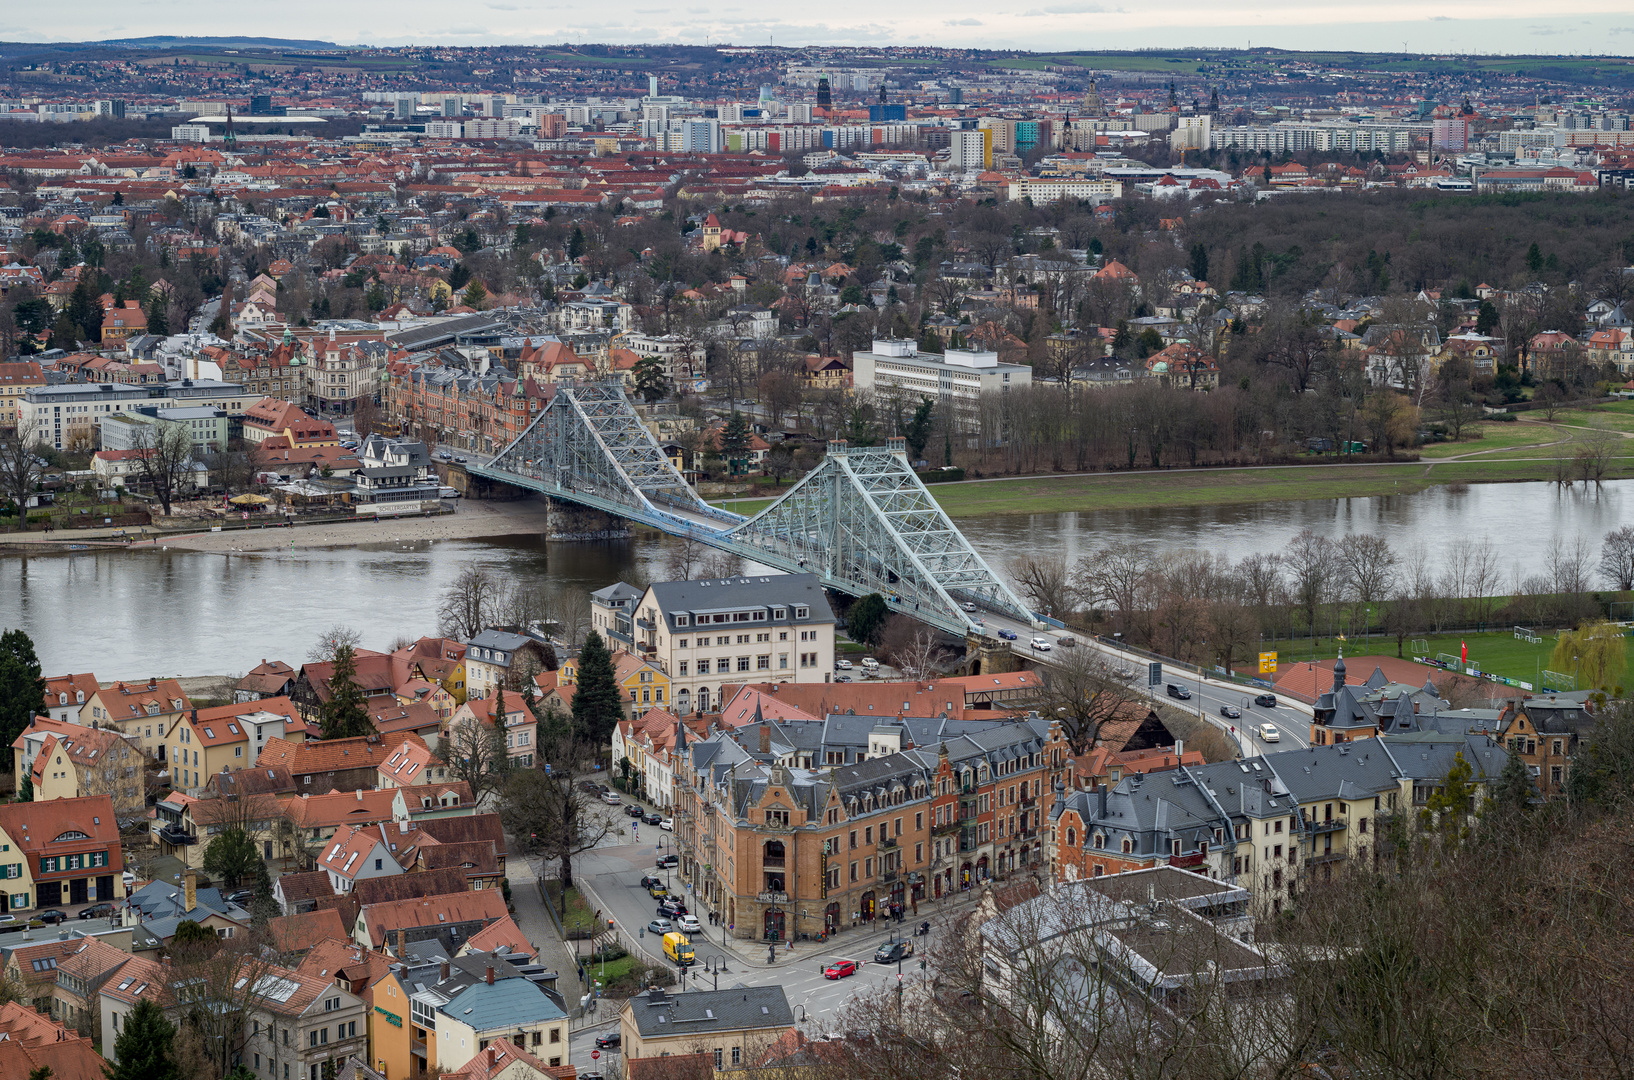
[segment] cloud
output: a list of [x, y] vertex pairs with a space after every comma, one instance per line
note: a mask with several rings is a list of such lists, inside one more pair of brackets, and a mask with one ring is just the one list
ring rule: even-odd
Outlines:
[[1045, 14], [1072, 14], [1105, 13], [1108, 9], [1101, 5], [1093, 3], [1071, 3], [1046, 6], [1042, 9]]
[[513, 12], [521, 9], [516, 5], [510, 4], [502, 4], [490, 3], [486, 5], [488, 9], [493, 10], [500, 11]]
[[1429, 21], [1455, 21], [1452, 17], [1441, 15], [1436, 16], [1432, 16]]
[[973, 18], [967, 18], [959, 20], [946, 20], [943, 25], [952, 26], [979, 26], [983, 25], [981, 21]]

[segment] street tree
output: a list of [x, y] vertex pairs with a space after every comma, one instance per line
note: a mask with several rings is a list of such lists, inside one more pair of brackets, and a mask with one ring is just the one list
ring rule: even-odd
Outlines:
[[19, 422], [15, 428], [0, 428], [0, 495], [14, 503], [19, 520], [26, 518], [26, 505], [40, 478], [42, 469], [37, 452], [40, 432], [32, 420]]
[[542, 713], [534, 708], [539, 768], [514, 770], [508, 778], [498, 807], [502, 823], [523, 853], [555, 864], [557, 877], [565, 889], [573, 886], [573, 859], [615, 833], [619, 826], [598, 801], [579, 788], [577, 778], [595, 769], [604, 744], [600, 736], [581, 724], [576, 716], [551, 709]]
[[1047, 615], [1055, 616], [1072, 608], [1074, 596], [1071, 568], [1064, 556], [1052, 552], [1041, 554], [1024, 553], [1013, 558], [1010, 563], [1010, 574], [1031, 608]]
[[494, 707], [494, 723], [490, 726], [475, 718], [468, 718], [451, 727], [446, 754], [452, 776], [469, 784], [474, 797], [479, 801], [490, 792], [496, 793], [503, 788], [510, 768], [510, 758], [505, 733], [506, 694], [502, 687], [496, 691]]
[[321, 705], [320, 728], [324, 739], [352, 738], [373, 734], [375, 730], [367, 712], [365, 695], [356, 681], [355, 650], [349, 645], [343, 645], [337, 650], [329, 683], [330, 698]]
[[1129, 684], [1116, 676], [1096, 649], [1081, 648], [1060, 652], [1055, 663], [1044, 672], [1044, 685], [1039, 695], [1040, 713], [1058, 720], [1074, 755], [1086, 753], [1095, 746], [1105, 724], [1132, 716], [1131, 708], [1137, 700]]

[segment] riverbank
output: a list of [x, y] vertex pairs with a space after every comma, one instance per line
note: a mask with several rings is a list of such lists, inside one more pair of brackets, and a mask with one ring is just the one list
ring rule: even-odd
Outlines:
[[432, 517], [402, 517], [284, 528], [179, 534], [133, 544], [133, 551], [156, 546], [203, 552], [244, 552], [274, 550], [299, 550], [329, 547], [350, 547], [373, 544], [465, 539], [513, 535], [539, 535], [545, 531], [548, 514], [545, 500], [531, 498], [508, 502], [459, 500], [455, 514]]

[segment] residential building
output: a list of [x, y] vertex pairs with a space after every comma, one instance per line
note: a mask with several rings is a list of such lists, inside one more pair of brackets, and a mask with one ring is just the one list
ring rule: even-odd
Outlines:
[[912, 404], [927, 399], [949, 410], [963, 428], [976, 425], [982, 398], [1032, 384], [1032, 368], [1022, 365], [1001, 363], [997, 353], [949, 349], [942, 353], [921, 353], [912, 340], [875, 339], [871, 350], [853, 352], [853, 382], [858, 391], [868, 390], [884, 398], [898, 397]]
[[[448, 753], [457, 754], [457, 731], [465, 725], [475, 724], [485, 728], [502, 730], [511, 767], [533, 767], [535, 750], [533, 739], [535, 720], [525, 696], [519, 692], [503, 693], [496, 691], [492, 696], [469, 698], [453, 715], [448, 725]], [[504, 704], [503, 716], [499, 715], [501, 700]]]
[[76, 939], [73, 951], [57, 960], [55, 969], [56, 979], [51, 1005], [51, 1016], [62, 1023], [89, 1031], [90, 1037], [100, 1043], [106, 1041], [106, 1034], [100, 1030], [100, 1017], [97, 1007], [97, 996], [106, 980], [130, 958], [130, 953], [95, 937]]
[[[559, 999], [497, 955], [470, 954], [440, 960], [437, 967], [414, 967], [406, 979], [411, 985], [424, 985], [410, 994], [412, 1053], [423, 1053], [428, 1066], [443, 1074], [458, 1070], [494, 1043], [505, 1041], [528, 1050], [556, 1067], [570, 1064], [568, 1017]], [[477, 894], [496, 899], [493, 892]]]
[[21, 399], [29, 389], [45, 387], [46, 380], [40, 365], [33, 361], [0, 362], [0, 429], [15, 429], [18, 425]]
[[78, 727], [58, 734], [46, 736], [29, 772], [35, 801], [106, 795], [112, 800], [116, 818], [122, 824], [132, 823], [145, 815], [145, 760], [141, 747], [112, 729]]
[[61, 722], [77, 724], [89, 724], [93, 718], [83, 712], [99, 688], [99, 682], [94, 674], [86, 673], [46, 677], [45, 714]]
[[676, 734], [675, 831], [682, 880], [742, 938], [778, 941], [800, 934], [840, 933], [928, 899], [972, 889], [993, 876], [1043, 863], [1041, 828], [1050, 797], [1050, 778], [1064, 756], [1064, 741], [1052, 724], [1038, 719], [1002, 724], [923, 718], [883, 718], [838, 715], [802, 725], [758, 720], [737, 732], [688, 741], [684, 727]]
[[110, 796], [104, 795], [0, 805], [0, 891], [0, 909], [10, 912], [121, 899], [124, 893], [120, 877], [124, 867], [116, 817]]
[[26, 389], [19, 405], [19, 424], [30, 424], [44, 442], [58, 449], [73, 446], [91, 446], [101, 418], [142, 406], [155, 408], [194, 407], [221, 409], [231, 417], [242, 415], [247, 401], [241, 385], [207, 380], [184, 381], [141, 385], [117, 385], [110, 383], [84, 383], [56, 384]]
[[[171, 786], [196, 796], [210, 776], [219, 772], [238, 771], [254, 764], [255, 755], [249, 733], [238, 719], [238, 714], [246, 711], [244, 706], [235, 704], [202, 710], [193, 709], [183, 715], [170, 731], [166, 759], [171, 765]], [[285, 719], [279, 715], [274, 721], [281, 734]]]
[[111, 686], [97, 690], [88, 705], [91, 720], [114, 728], [132, 739], [140, 738], [141, 747], [162, 762], [167, 762], [168, 734], [191, 705], [175, 679], [151, 679], [144, 683], [115, 682]]
[[1563, 794], [1583, 740], [1598, 722], [1585, 702], [1555, 695], [1541, 695], [1509, 702], [1499, 722], [1496, 740], [1511, 753], [1520, 756], [1537, 787], [1546, 798]]
[[497, 890], [482, 890], [475, 892], [436, 896], [362, 905], [352, 935], [360, 946], [400, 956], [404, 948], [416, 942], [441, 941], [452, 951], [461, 942], [508, 914], [504, 900]]
[[13, 1001], [0, 1005], [0, 1076], [26, 1078], [48, 1069], [52, 1080], [104, 1080], [103, 1061], [92, 1039], [81, 1036], [63, 1024], [43, 1016], [19, 1002]]
[[502, 685], [511, 690], [520, 690], [536, 672], [555, 668], [554, 648], [534, 637], [501, 629], [487, 629], [476, 635], [466, 644], [465, 659], [466, 689], [468, 699], [486, 697]]
[[643, 594], [641, 590], [621, 581], [591, 593], [591, 625], [603, 638], [610, 649], [634, 649], [633, 613]]
[[750, 680], [815, 683], [828, 682], [833, 672], [835, 619], [816, 574], [797, 574], [658, 583], [650, 586], [636, 605], [633, 627], [636, 653], [668, 677], [674, 709], [679, 713], [709, 711], [711, 702], [720, 704], [724, 684]]
[[318, 868], [329, 876], [331, 888], [336, 895], [350, 894], [358, 880], [401, 874], [405, 870], [389, 851], [379, 826], [344, 826], [325, 842], [323, 852], [318, 858]]
[[739, 1069], [758, 1062], [767, 1050], [794, 1028], [794, 1016], [781, 985], [670, 994], [657, 986], [630, 998], [619, 1009], [620, 1048], [627, 1066], [644, 1059], [702, 1053], [712, 1056], [716, 1070]]
[[242, 424], [243, 438], [247, 443], [258, 444], [269, 438], [281, 436], [287, 439], [291, 448], [304, 448], [322, 446], [339, 446], [340, 437], [331, 421], [312, 416], [294, 402], [268, 396], [257, 401], [245, 411]]
[[235, 687], [234, 696], [236, 702], [243, 703], [276, 697], [287, 697], [293, 690], [297, 674], [296, 670], [281, 661], [263, 661], [243, 677]]

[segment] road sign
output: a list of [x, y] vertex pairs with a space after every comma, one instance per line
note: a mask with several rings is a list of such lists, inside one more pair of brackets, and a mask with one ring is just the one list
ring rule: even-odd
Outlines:
[[592, 1060], [598, 1060], [600, 1055], [600, 1050], [592, 1050], [591, 1053]]
[[1276, 673], [1278, 662], [1278, 652], [1260, 652], [1259, 657], [1259, 673], [1263, 675]]
[[1162, 664], [1159, 662], [1150, 662], [1148, 665], [1148, 685], [1154, 687], [1162, 684]]

